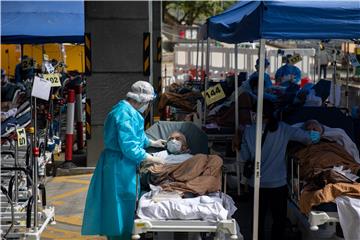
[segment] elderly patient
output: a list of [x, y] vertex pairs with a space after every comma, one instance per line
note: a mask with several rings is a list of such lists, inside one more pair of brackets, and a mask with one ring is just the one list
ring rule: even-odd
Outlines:
[[300, 178], [309, 181], [317, 177], [321, 174], [323, 179], [326, 170], [327, 171], [326, 175], [327, 181], [337, 182], [338, 180], [334, 179], [334, 167], [341, 167], [341, 169], [350, 171], [354, 175], [360, 175], [360, 164], [356, 161], [359, 155], [358, 151], [355, 145], [342, 129], [331, 128], [324, 126], [315, 120], [309, 120], [303, 124], [304, 130], [315, 131], [321, 134], [321, 139], [319, 143], [305, 147], [296, 152], [295, 155], [299, 160], [300, 166]]
[[158, 157], [164, 160], [164, 164], [176, 164], [181, 163], [187, 160], [193, 156], [190, 152], [185, 135], [182, 133], [178, 131], [173, 131], [170, 135], [167, 140], [166, 146], [166, 150], [154, 153], [153, 152], [153, 156]]
[[155, 157], [163, 159], [164, 164], [152, 163], [145, 167], [148, 174], [150, 174], [149, 183], [155, 185], [161, 186], [164, 191], [175, 191], [183, 193], [191, 193], [197, 195], [203, 195], [207, 193], [216, 192], [221, 189], [221, 175], [222, 159], [218, 156], [201, 154], [191, 155], [185, 136], [180, 131], [174, 131], [169, 137], [166, 146], [167, 150], [159, 152], [153, 154]]

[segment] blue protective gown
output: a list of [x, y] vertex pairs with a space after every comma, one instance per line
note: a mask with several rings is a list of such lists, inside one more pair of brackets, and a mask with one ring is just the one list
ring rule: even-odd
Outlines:
[[[297, 67], [293, 65], [289, 64], [285, 64], [276, 71], [275, 78], [277, 80], [290, 75], [294, 75], [294, 79], [293, 82], [295, 83], [299, 83], [301, 79], [301, 70]], [[286, 81], [288, 80], [283, 80]]]
[[[266, 89], [271, 87], [272, 86], [272, 82], [269, 75], [270, 74], [264, 73], [264, 88]], [[254, 77], [258, 77], [258, 71], [254, 72], [254, 73], [250, 75], [249, 79], [252, 79]]]
[[111, 237], [115, 236], [119, 239], [125, 240], [130, 239], [133, 226], [136, 198], [136, 167], [146, 156], [145, 147], [149, 145], [149, 140], [145, 134], [144, 129], [144, 120], [141, 114], [126, 101], [122, 100], [112, 108], [106, 119], [104, 129], [104, 142], [105, 148], [101, 154], [89, 187], [85, 208], [82, 229], [82, 235], [103, 235]]

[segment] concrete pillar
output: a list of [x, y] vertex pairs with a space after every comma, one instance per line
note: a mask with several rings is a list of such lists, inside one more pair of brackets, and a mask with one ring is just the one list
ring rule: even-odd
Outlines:
[[[91, 117], [92, 135], [90, 140], [88, 140], [87, 157], [87, 166], [95, 166], [103, 147], [103, 137], [102, 135], [104, 122], [107, 114], [116, 103], [125, 97], [125, 95], [135, 81], [149, 79], [143, 73], [142, 69], [143, 65], [143, 33], [148, 31], [148, 1], [107, 1], [103, 2], [99, 1], [85, 1], [85, 31], [91, 34], [92, 48], [92, 74], [88, 77], [87, 86], [87, 93], [92, 102]], [[154, 3], [154, 14], [153, 12], [154, 31], [160, 34], [160, 4]], [[154, 79], [160, 77], [160, 64], [154, 63]], [[153, 36], [155, 40], [152, 42], [156, 45], [156, 36]]]

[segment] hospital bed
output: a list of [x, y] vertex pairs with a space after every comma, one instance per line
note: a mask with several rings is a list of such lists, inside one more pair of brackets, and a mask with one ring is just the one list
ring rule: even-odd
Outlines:
[[[354, 130], [353, 123], [350, 117], [344, 113], [341, 109], [333, 107], [302, 107], [290, 112], [284, 113], [282, 117], [284, 121], [291, 125], [294, 124], [312, 119], [318, 120], [322, 124], [334, 128], [342, 128], [353, 141], [354, 139]], [[338, 215], [336, 203], [326, 203], [315, 206], [307, 216], [310, 229], [314, 231], [318, 230], [320, 225], [327, 223], [335, 223], [339, 222], [339, 215]], [[302, 183], [299, 178], [300, 170], [298, 161], [292, 156], [287, 156], [290, 161], [289, 171], [289, 181], [291, 204], [295, 205], [295, 206], [299, 212], [299, 207], [298, 202], [299, 202]]]
[[[229, 235], [230, 239], [242, 239], [241, 234], [238, 234], [237, 224], [235, 219], [229, 219], [217, 221], [193, 220], [156, 220], [142, 219], [137, 216], [135, 217], [132, 235], [132, 239], [140, 239], [140, 234], [148, 232], [192, 232], [223, 233]], [[181, 132], [185, 135], [192, 154], [202, 153], [204, 154], [208, 154], [208, 138], [206, 134], [192, 123], [188, 122], [158, 122], [146, 131], [146, 133], [150, 139], [167, 139], [170, 133], [176, 130]], [[152, 152], [150, 148], [148, 152]], [[138, 198], [138, 192], [137, 194], [137, 200]]]

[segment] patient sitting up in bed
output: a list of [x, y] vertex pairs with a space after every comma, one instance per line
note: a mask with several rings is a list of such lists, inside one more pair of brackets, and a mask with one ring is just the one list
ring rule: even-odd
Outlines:
[[173, 131], [167, 139], [166, 150], [154, 153], [152, 154], [156, 157], [158, 157], [164, 160], [165, 164], [176, 164], [181, 163], [190, 158], [193, 156], [190, 152], [185, 135], [182, 133], [178, 131]]

